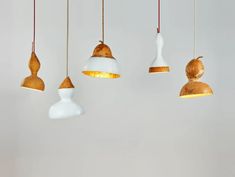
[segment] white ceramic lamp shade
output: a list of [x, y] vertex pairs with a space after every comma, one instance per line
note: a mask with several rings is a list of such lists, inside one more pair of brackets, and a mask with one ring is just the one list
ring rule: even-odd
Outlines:
[[99, 44], [95, 49], [92, 56], [89, 58], [85, 65], [83, 70], [83, 74], [93, 77], [100, 78], [111, 78], [111, 79], [120, 77], [120, 74], [119, 65], [117, 61], [112, 55], [112, 53], [110, 49], [107, 45], [102, 43], [103, 44]]
[[49, 111], [49, 117], [52, 119], [62, 119], [77, 116], [81, 115], [83, 112], [82, 108], [73, 101], [72, 98], [74, 92], [74, 88], [66, 88], [64, 89], [58, 89], [58, 93], [61, 99], [60, 101], [53, 105], [51, 107]]
[[78, 116], [82, 114], [83, 113], [83, 109], [72, 100], [72, 99], [74, 92], [74, 87], [69, 77], [66, 77], [65, 79], [60, 86], [59, 90], [58, 88], [58, 93], [60, 97], [61, 100], [50, 107], [49, 113], [49, 117], [52, 119], [63, 119]]
[[164, 41], [162, 36], [161, 33], [157, 33], [156, 44], [156, 54], [154, 60], [149, 68], [149, 73], [160, 73], [169, 72], [169, 70], [170, 70], [168, 65], [165, 61], [163, 57], [162, 52], [164, 44]]

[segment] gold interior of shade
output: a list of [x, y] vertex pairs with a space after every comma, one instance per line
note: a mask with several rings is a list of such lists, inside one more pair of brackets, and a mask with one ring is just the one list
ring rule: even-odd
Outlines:
[[170, 71], [170, 70], [169, 66], [164, 66], [160, 67], [150, 67], [149, 69], [149, 73], [166, 73]]
[[25, 78], [22, 83], [21, 86], [21, 87], [35, 90], [43, 91], [45, 88], [45, 86], [43, 81], [39, 76], [38, 78], [37, 74], [40, 68], [40, 63], [35, 53], [36, 52], [32, 52], [31, 57], [29, 61], [29, 66], [31, 73], [31, 75]]
[[108, 78], [113, 79], [118, 78], [121, 76], [119, 74], [107, 73], [108, 72], [93, 71], [83, 71], [84, 74], [92, 77], [99, 78]]
[[61, 84], [59, 88], [60, 89], [70, 88], [74, 88], [74, 86], [69, 76], [67, 76]]
[[182, 98], [194, 98], [206, 96], [210, 96], [214, 94], [212, 93], [205, 93], [201, 94], [192, 94], [179, 96]]
[[98, 45], [97, 45], [94, 50], [93, 53], [92, 57], [103, 57], [113, 59], [115, 58], [112, 56], [112, 52], [109, 46], [103, 43], [102, 43]]

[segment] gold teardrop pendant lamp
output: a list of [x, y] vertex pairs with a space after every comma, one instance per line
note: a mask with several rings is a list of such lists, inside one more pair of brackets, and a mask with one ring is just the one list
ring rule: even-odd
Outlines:
[[196, 0], [194, 0], [194, 45], [193, 50], [194, 58], [187, 64], [186, 69], [186, 74], [189, 81], [183, 86], [180, 92], [180, 97], [183, 98], [194, 98], [198, 97], [207, 96], [213, 95], [213, 92], [210, 86], [207, 84], [199, 81], [202, 76], [204, 73], [204, 66], [201, 60], [203, 58], [202, 56], [196, 57]]
[[31, 56], [29, 62], [29, 68], [31, 72], [31, 75], [25, 78], [20, 86], [27, 89], [30, 89], [38, 91], [44, 91], [45, 87], [44, 82], [41, 78], [37, 76], [37, 74], [40, 68], [40, 62], [36, 54], [35, 49], [35, 40], [36, 34], [35, 36], [36, 18], [36, 0], [34, 0], [33, 7], [34, 12], [33, 19], [33, 34], [32, 51]]
[[91, 77], [98, 78], [105, 78], [112, 79], [119, 78], [120, 76], [120, 72], [119, 65], [116, 59], [113, 57], [112, 52], [110, 48], [106, 43], [105, 45], [104, 35], [105, 37], [104, 30], [104, 0], [102, 0], [102, 39], [100, 44], [96, 46], [91, 57], [88, 60], [82, 72], [84, 74]]

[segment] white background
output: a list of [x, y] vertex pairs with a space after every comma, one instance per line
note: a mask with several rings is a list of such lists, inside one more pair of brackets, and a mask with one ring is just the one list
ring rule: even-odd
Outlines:
[[0, 11], [0, 72], [1, 76], [0, 81], [0, 177], [7, 177], [235, 177], [235, 111], [234, 106], [235, 84], [234, 69], [235, 13], [234, 8], [235, 2], [231, 0], [197, 0], [197, 47], [198, 55], [203, 55], [206, 72], [202, 79], [214, 89], [214, 96], [197, 99], [179, 99], [178, 95], [181, 88], [187, 81], [184, 72], [185, 66], [192, 57], [193, 37], [193, 0], [162, 0], [162, 34], [165, 40], [164, 57], [171, 67], [170, 74], [149, 75], [147, 71], [155, 52], [155, 42], [157, 18], [157, 0], [106, 0], [106, 42], [112, 48], [113, 54], [118, 60], [122, 68], [122, 78], [115, 80], [105, 80], [93, 79], [80, 74], [83, 66], [100, 39], [100, 0], [71, 0], [71, 6], [70, 75], [76, 87], [75, 100], [83, 106], [86, 112], [83, 116], [72, 119], [55, 121], [48, 118], [48, 108], [58, 100], [57, 89], [64, 78], [65, 55], [66, 5], [66, 0], [37, 0], [37, 54], [41, 62], [40, 77], [44, 79], [46, 86], [46, 92], [40, 93], [21, 89], [20, 84], [23, 78], [29, 74], [27, 66], [31, 51], [32, 29], [32, 0], [1, 0]]

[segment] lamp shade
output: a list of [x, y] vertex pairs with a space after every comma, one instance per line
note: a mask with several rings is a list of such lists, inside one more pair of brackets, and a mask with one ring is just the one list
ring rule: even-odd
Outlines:
[[49, 117], [52, 119], [63, 119], [78, 116], [82, 114], [83, 113], [83, 109], [78, 105], [74, 102], [72, 98], [74, 93], [74, 87], [69, 77], [66, 77], [66, 78], [63, 82], [58, 90], [58, 94], [59, 94], [61, 100], [50, 107], [49, 113]]
[[165, 61], [162, 54], [162, 50], [164, 45], [164, 40], [161, 34], [162, 33], [157, 33], [156, 42], [156, 54], [154, 59], [150, 67], [149, 68], [149, 73], [162, 73], [169, 72], [170, 70], [169, 66], [168, 65]]
[[43, 80], [39, 77], [38, 78], [37, 74], [40, 68], [40, 63], [37, 57], [35, 52], [32, 52], [31, 57], [29, 61], [29, 68], [31, 72], [31, 75], [25, 78], [22, 83], [21, 86], [21, 87], [25, 88], [30, 89], [41, 91], [42, 91], [46, 88], [45, 87]]
[[186, 74], [189, 80], [182, 88], [180, 92], [180, 97], [183, 98], [192, 98], [205, 96], [209, 96], [213, 94], [213, 92], [211, 88], [208, 84], [201, 82], [199, 80], [202, 76], [204, 73], [204, 66], [201, 60], [199, 59], [202, 57], [198, 57], [198, 58], [192, 60], [187, 64], [186, 69]]
[[117, 61], [112, 55], [111, 49], [106, 45], [106, 44], [102, 43], [95, 47], [93, 54], [88, 60], [82, 72], [86, 75], [89, 76], [97, 78], [111, 78], [109, 79], [119, 78], [120, 76], [120, 74], [119, 65]]

